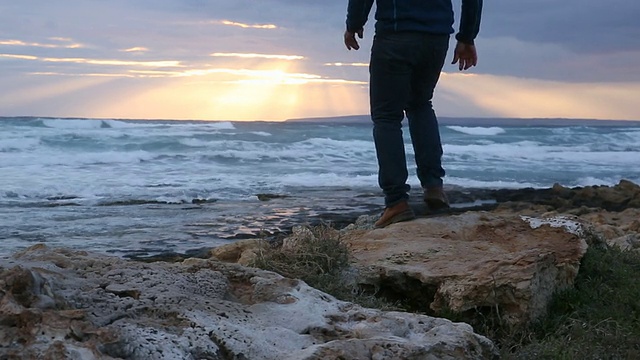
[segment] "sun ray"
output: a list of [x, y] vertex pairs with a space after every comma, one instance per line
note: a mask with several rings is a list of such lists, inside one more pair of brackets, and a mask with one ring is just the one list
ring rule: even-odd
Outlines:
[[4, 92], [4, 94], [0, 99], [0, 108], [7, 109], [23, 107], [27, 105], [36, 105], [48, 99], [57, 98], [64, 98], [68, 95], [71, 95], [86, 91], [91, 88], [110, 81], [110, 79], [103, 77], [69, 77], [63, 78], [58, 77], [46, 82], [38, 82], [38, 85], [26, 85], [19, 88], [15, 88], [10, 92]]
[[564, 83], [560, 82], [502, 76], [443, 73], [439, 85], [445, 91], [466, 101], [470, 101], [485, 112], [504, 117], [579, 118], [586, 118], [640, 120], [640, 108], [636, 107], [637, 96], [640, 92], [640, 83]]
[[[125, 90], [117, 101], [119, 109], [127, 109], [128, 116], [141, 117], [183, 119], [234, 120], [265, 120], [274, 121], [311, 116], [336, 116], [345, 114], [345, 109], [350, 113], [357, 113], [364, 110], [368, 103], [362, 82], [339, 79], [325, 79], [318, 75], [301, 72], [298, 63], [285, 60], [267, 62], [253, 69], [236, 69], [229, 74], [219, 69], [190, 76], [176, 76], [153, 79], [153, 85], [133, 91]], [[122, 115], [113, 106], [94, 109], [100, 116], [107, 113], [117, 117]], [[241, 67], [246, 64], [235, 62], [236, 66]], [[125, 81], [137, 81], [135, 78]]]

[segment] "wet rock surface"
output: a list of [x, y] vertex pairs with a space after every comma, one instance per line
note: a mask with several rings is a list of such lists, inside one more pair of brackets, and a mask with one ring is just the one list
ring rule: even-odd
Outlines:
[[[469, 211], [493, 210], [500, 207], [513, 209], [550, 211], [565, 212], [581, 208], [596, 209], [618, 212], [631, 208], [640, 209], [640, 186], [626, 180], [621, 180], [616, 186], [596, 186], [569, 188], [557, 184], [550, 188], [538, 189], [531, 188], [517, 189], [488, 189], [449, 187], [445, 186], [452, 208], [435, 211], [429, 210], [423, 202], [421, 189], [412, 189], [410, 204], [418, 216], [436, 216], [448, 214], [457, 214]], [[354, 223], [360, 215], [377, 215], [383, 210], [378, 204], [368, 204], [361, 213], [342, 213], [326, 212], [318, 215], [318, 221], [329, 222], [340, 228]], [[369, 194], [368, 197], [382, 196], [377, 194]]]
[[[416, 220], [391, 225], [383, 229], [372, 229], [377, 215], [363, 215], [341, 230], [343, 239], [351, 247], [360, 287], [375, 290], [380, 296], [403, 302], [415, 310], [437, 316], [451, 310], [472, 317], [485, 312], [497, 312], [501, 318], [515, 324], [527, 323], [542, 316], [553, 293], [571, 286], [579, 270], [581, 260], [589, 245], [607, 244], [630, 250], [640, 249], [640, 209], [636, 207], [640, 198], [640, 187], [624, 180], [614, 187], [593, 187], [570, 189], [555, 186], [551, 189], [491, 190], [449, 189], [452, 208], [431, 213], [418, 196], [413, 196], [410, 204], [418, 216]], [[282, 241], [283, 247], [294, 245], [303, 232], [295, 232]], [[243, 249], [248, 257], [253, 249]]]

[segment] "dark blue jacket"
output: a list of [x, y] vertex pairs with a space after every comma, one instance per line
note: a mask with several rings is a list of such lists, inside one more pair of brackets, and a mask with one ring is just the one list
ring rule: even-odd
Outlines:
[[[375, 28], [377, 34], [390, 32], [413, 31], [437, 34], [449, 34], [453, 33], [454, 14], [451, 0], [353, 0], [349, 0], [347, 12], [347, 31], [355, 32], [363, 28], [367, 20], [374, 1], [377, 7], [375, 15], [376, 23]], [[460, 29], [455, 38], [459, 41], [472, 44], [479, 31], [483, 0], [462, 0], [462, 7]]]

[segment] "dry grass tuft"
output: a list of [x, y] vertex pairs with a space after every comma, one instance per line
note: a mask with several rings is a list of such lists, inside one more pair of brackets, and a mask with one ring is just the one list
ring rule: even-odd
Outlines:
[[355, 303], [365, 307], [387, 310], [400, 310], [398, 303], [392, 303], [360, 288], [353, 280], [353, 272], [349, 250], [342, 240], [339, 232], [328, 225], [319, 225], [321, 226], [299, 228], [290, 239], [274, 246], [262, 249], [250, 265], [259, 268], [275, 272], [290, 278], [300, 279], [315, 288], [332, 295], [341, 300]]

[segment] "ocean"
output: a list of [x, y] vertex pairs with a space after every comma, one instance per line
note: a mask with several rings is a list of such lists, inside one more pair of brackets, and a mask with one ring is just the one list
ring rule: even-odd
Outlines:
[[[168, 253], [191, 254], [240, 239], [283, 232], [295, 225], [321, 221], [328, 213], [359, 214], [382, 208], [382, 197], [377, 185], [377, 167], [370, 122], [364, 116], [279, 122], [230, 122], [30, 118], [5, 118], [0, 120], [0, 257], [38, 243], [88, 250], [128, 257], [142, 257]], [[556, 183], [566, 186], [614, 185], [624, 178], [640, 184], [640, 122], [554, 121], [527, 121], [496, 119], [441, 119], [446, 185], [470, 188], [547, 188]], [[410, 166], [410, 185], [419, 189], [414, 166]], [[405, 130], [408, 159], [412, 162], [413, 150]]]

